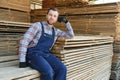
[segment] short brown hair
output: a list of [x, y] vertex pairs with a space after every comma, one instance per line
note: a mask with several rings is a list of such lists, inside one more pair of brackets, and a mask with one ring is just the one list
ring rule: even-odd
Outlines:
[[47, 12], [47, 14], [48, 14], [50, 10], [57, 11], [59, 13], [58, 9], [53, 7], [54, 8], [49, 8]]

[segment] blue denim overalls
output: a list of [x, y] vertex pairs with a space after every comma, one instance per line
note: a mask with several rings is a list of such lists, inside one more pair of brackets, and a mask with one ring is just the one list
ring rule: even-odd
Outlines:
[[50, 53], [50, 49], [52, 46], [54, 42], [55, 34], [54, 28], [52, 28], [52, 35], [46, 34], [44, 31], [44, 27], [42, 23], [41, 22], [42, 28], [42, 34], [39, 40], [37, 45], [35, 47], [29, 48], [28, 49], [27, 56], [27, 60], [28, 64], [31, 68], [35, 69], [41, 73], [40, 80], [66, 80], [66, 66], [57, 58]]

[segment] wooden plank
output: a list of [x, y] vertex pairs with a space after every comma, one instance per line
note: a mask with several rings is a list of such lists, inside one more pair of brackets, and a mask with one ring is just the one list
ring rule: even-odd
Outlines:
[[16, 54], [17, 53], [19, 38], [24, 34], [22, 33], [14, 33], [4, 32], [0, 32], [0, 38], [1, 36], [0, 41], [0, 45], [1, 43], [0, 48], [0, 55], [9, 55]]
[[[39, 74], [32, 74], [34, 75], [30, 75], [17, 79], [14, 80], [32, 80], [30, 79], [35, 80], [33, 79], [40, 76], [40, 74]], [[39, 77], [38, 79], [40, 80]]]
[[[1, 43], [0, 48], [0, 55], [11, 55], [16, 54], [18, 47], [18, 45], [17, 45], [19, 41], [19, 39], [23, 34], [28, 27], [29, 25], [30, 27], [30, 23], [15, 22], [5, 21], [0, 21], [0, 32], [1, 30], [0, 34], [0, 38], [1, 36], [0, 41], [0, 45]], [[11, 33], [14, 32], [16, 33]]]
[[[109, 75], [111, 74], [108, 71], [111, 71], [109, 70], [110, 68], [107, 69], [106, 70], [103, 70], [103, 72], [102, 73], [104, 73], [104, 74], [100, 74], [99, 76], [96, 77], [93, 77], [94, 74], [93, 75], [89, 74], [89, 76], [86, 76], [86, 78], [83, 78], [83, 79], [87, 79], [90, 80], [90, 79], [95, 79], [95, 80], [98, 80], [98, 79], [108, 80], [109, 79]], [[105, 75], [107, 79], [103, 79]], [[77, 79], [82, 79], [78, 77]], [[108, 70], [108, 71], [105, 71]], [[98, 73], [98, 72], [95, 72]], [[104, 69], [104, 68], [103, 68]], [[107, 72], [107, 73], [106, 72]], [[102, 76], [101, 76], [102, 75]]]
[[34, 80], [40, 80], [40, 78], [33, 78], [35, 79], [31, 79]]
[[[18, 68], [17, 66], [14, 66], [10, 67], [0, 68], [0, 78], [3, 80], [7, 80], [19, 78], [26, 76], [33, 75], [37, 74], [35, 75], [39, 74], [40, 75], [38, 71], [37, 73], [37, 71], [27, 67], [28, 68]], [[7, 78], [6, 76], [7, 73]]]
[[[108, 79], [110, 75], [111, 66], [112, 52], [112, 48], [113, 50], [111, 43], [108, 42], [113, 40], [107, 37], [103, 38], [105, 37], [99, 37], [101, 38], [95, 37], [90, 37], [92, 36], [86, 37], [88, 36], [80, 37], [81, 36], [70, 39], [59, 38], [58, 40], [53, 47], [52, 53], [62, 61], [66, 66], [68, 71], [67, 72], [67, 79], [70, 80], [88, 80], [93, 79], [97, 80], [98, 79]], [[97, 42], [97, 40], [99, 44], [89, 46], [89, 45], [84, 46], [83, 44], [86, 44], [85, 42], [87, 42], [87, 44], [92, 44], [92, 43]], [[76, 49], [76, 45], [77, 44], [81, 45], [81, 47], [77, 47]], [[101, 43], [105, 41], [109, 43], [107, 44], [102, 44], [104, 43]], [[63, 48], [61, 47], [65, 47], [68, 46], [67, 48]], [[103, 76], [106, 75], [108, 76]], [[77, 43], [75, 44], [73, 43]], [[101, 67], [101, 71], [100, 69]], [[104, 71], [104, 75], [103, 73]]]
[[15, 26], [28, 27], [32, 24], [30, 23], [20, 22], [16, 22], [8, 21], [0, 20], [0, 25], [4, 25]]
[[30, 1], [28, 0], [14, 0], [16, 1], [10, 0], [1, 0], [0, 3], [0, 7], [5, 8], [13, 9], [27, 12], [30, 12]]
[[16, 60], [18, 60], [18, 55], [13, 55], [9, 56], [0, 56], [0, 63], [3, 62], [11, 61]]
[[[107, 61], [111, 60], [110, 59], [109, 55], [108, 57], [106, 57], [99, 59], [95, 60], [91, 60], [87, 62], [82, 63], [81, 61], [77, 62], [80, 64], [75, 65], [75, 63], [71, 64], [72, 65], [67, 65], [68, 71], [68, 73], [70, 73], [76, 70], [83, 71], [83, 69], [86, 70], [86, 68], [90, 68], [96, 65], [101, 64], [101, 62], [104, 62], [104, 60]], [[73, 65], [74, 65], [74, 66], [73, 67]]]
[[77, 1], [71, 0], [64, 0], [66, 1], [60, 0], [51, 0], [45, 1], [43, 0], [42, 3], [43, 3], [42, 7], [44, 8], [55, 7], [53, 6], [60, 7], [64, 7], [62, 6], [66, 7], [70, 7], [70, 6], [74, 7], [83, 6], [88, 4], [88, 0], [75, 0]]
[[[81, 49], [78, 48], [74, 48], [74, 49], [66, 49], [64, 50], [62, 49], [62, 50], [60, 50], [58, 48], [55, 48], [56, 50], [53, 50], [53, 53], [57, 54], [56, 53], [59, 53], [59, 54], [66, 54], [69, 53], [69, 54], [73, 52], [77, 52], [77, 51], [85, 51], [85, 50], [90, 50], [90, 49], [98, 49], [103, 47], [110, 47], [112, 49], [112, 47], [109, 46], [112, 46], [112, 45], [107, 45], [107, 44], [102, 46], [91, 46], [91, 47], [85, 47], [83, 48], [81, 47]], [[73, 53], [76, 54], [76, 53]], [[54, 48], [53, 48], [54, 49]], [[57, 51], [58, 50], [58, 51]]]
[[[80, 14], [92, 14], [96, 13], [94, 14], [99, 13], [113, 13], [120, 12], [119, 7], [119, 3], [120, 5], [119, 1], [118, 3], [112, 3], [102, 4], [90, 5], [82, 7], [72, 8], [69, 6], [69, 8], [66, 7], [58, 8], [61, 15], [70, 15], [73, 14], [71, 15]], [[31, 12], [33, 16], [34, 15], [45, 15], [47, 12], [48, 8], [46, 8], [39, 10], [35, 10]]]
[[30, 21], [30, 14], [26, 12], [23, 12], [9, 9], [0, 8], [0, 13], [1, 11], [0, 16], [0, 20], [7, 21], [20, 22], [24, 22], [29, 23]]
[[0, 68], [7, 67], [14, 66], [18, 65], [19, 61], [18, 60], [14, 60], [12, 61], [0, 63]]
[[70, 41], [71, 42], [66, 42], [64, 43], [59, 41], [59, 43], [57, 40], [56, 44], [59, 45], [70, 45], [74, 44], [72, 45], [80, 44], [84, 44], [95, 43], [106, 42], [110, 39], [107, 40], [106, 38], [105, 40], [104, 39], [100, 40], [96, 40], [98, 41], [94, 40], [89, 41], [91, 40], [85, 40], [80, 42], [79, 40], [74, 42]]
[[103, 40], [108, 39], [113, 40], [112, 37], [109, 37], [105, 36], [107, 37], [101, 36], [75, 36], [75, 37], [71, 39], [59, 38], [58, 41], [76, 41], [81, 40], [81, 41], [85, 40], [83, 41], [88, 40], [90, 41], [91, 39], [92, 41], [95, 40], [100, 40], [101, 38], [101, 40], [105, 39]]
[[[101, 68], [101, 70], [105, 71], [103, 69], [106, 68], [106, 66], [104, 66], [104, 68], [103, 68], [103, 65], [101, 65], [100, 64], [92, 67], [91, 67], [91, 69], [89, 68], [88, 69], [85, 69], [85, 71], [82, 72], [77, 72], [78, 74], [77, 76], [74, 75], [72, 78], [72, 74], [71, 77], [69, 77], [70, 78], [70, 80], [75, 79], [77, 80], [78, 79], [79, 80], [80, 79], [80, 80], [83, 79], [83, 80], [89, 77], [90, 75], [94, 75], [94, 74], [92, 74], [95, 71], [95, 72], [99, 72], [96, 69], [98, 69], [99, 70]], [[105, 62], [103, 63], [105, 65]], [[109, 66], [109, 65], [106, 65]], [[109, 68], [110, 71], [110, 68]], [[91, 70], [91, 69], [93, 69]], [[99, 75], [98, 76], [99, 76]], [[100, 79], [100, 78], [99, 78]]]
[[[80, 56], [74, 56], [77, 58], [69, 57], [67, 58], [69, 59], [64, 58], [66, 59], [62, 61], [73, 63], [71, 62], [74, 62], [76, 60], [77, 62], [78, 58], [80, 60], [84, 60], [92, 58], [92, 59], [97, 58], [102, 58], [99, 56], [105, 57], [107, 53], [105, 54], [100, 54], [102, 55], [98, 54], [100, 55], [91, 53], [91, 56], [90, 54], [86, 55], [80, 55], [82, 56], [78, 55]], [[108, 55], [110, 55], [109, 53]], [[103, 51], [103, 53], [104, 53], [104, 52]], [[96, 56], [95, 57], [95, 55], [96, 55]], [[70, 59], [71, 58], [73, 59]]]

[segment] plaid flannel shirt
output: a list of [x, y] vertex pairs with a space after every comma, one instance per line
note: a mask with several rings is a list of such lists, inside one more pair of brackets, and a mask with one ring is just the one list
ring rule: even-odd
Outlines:
[[[27, 51], [27, 48], [31, 47], [35, 47], [33, 46], [37, 45], [38, 41], [41, 36], [42, 32], [42, 27], [40, 26], [42, 26], [40, 22], [36, 22], [35, 24], [34, 22], [26, 32], [20, 41], [19, 49], [18, 54], [19, 52], [19, 56], [20, 62], [25, 62], [26, 60], [25, 59]], [[66, 31], [65, 32], [60, 30], [61, 29], [58, 29], [53, 26], [55, 31], [55, 36], [54, 43], [58, 37], [61, 37], [70, 38], [74, 37], [74, 33], [72, 28], [69, 22], [67, 23], [66, 24]], [[45, 33], [50, 34], [52, 34], [52, 28], [49, 27], [47, 23], [48, 22], [42, 22], [44, 29]]]

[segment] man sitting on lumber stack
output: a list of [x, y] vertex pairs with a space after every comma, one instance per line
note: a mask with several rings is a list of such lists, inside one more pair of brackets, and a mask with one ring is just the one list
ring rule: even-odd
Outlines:
[[[66, 66], [57, 58], [50, 53], [50, 51], [55, 42], [58, 37], [72, 38], [74, 37], [74, 33], [72, 28], [69, 22], [66, 18], [62, 17], [59, 16], [59, 13], [57, 9], [55, 8], [50, 8], [47, 13], [46, 17], [46, 21], [33, 23], [31, 26], [24, 35], [22, 39], [20, 40], [19, 53], [19, 59], [20, 63], [19, 66], [20, 68], [24, 68], [28, 66], [29, 66], [34, 69], [35, 69], [41, 73], [40, 80], [66, 80]], [[53, 24], [57, 22], [64, 22], [66, 25], [66, 32], [62, 31], [59, 29], [55, 28]]]

